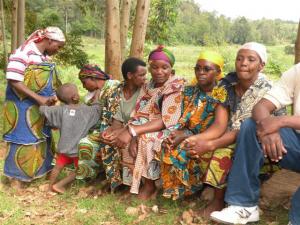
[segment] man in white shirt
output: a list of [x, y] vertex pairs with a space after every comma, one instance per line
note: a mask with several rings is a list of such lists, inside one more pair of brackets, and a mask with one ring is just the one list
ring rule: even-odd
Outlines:
[[[211, 214], [211, 219], [222, 223], [239, 224], [246, 224], [249, 222], [255, 222], [259, 220], [259, 214], [258, 205], [260, 189], [260, 181], [258, 177], [260, 170], [264, 162], [264, 157], [267, 157], [284, 168], [300, 173], [300, 62], [284, 73], [281, 78], [254, 108], [252, 114], [252, 118], [245, 121], [242, 125], [238, 138], [233, 165], [228, 180], [228, 185], [225, 197], [225, 201], [230, 205], [221, 211], [216, 211]], [[293, 196], [289, 216], [290, 224], [295, 225], [300, 225], [300, 186]], [[293, 115], [289, 116], [284, 116], [272, 117], [271, 114], [274, 110], [293, 104]]]

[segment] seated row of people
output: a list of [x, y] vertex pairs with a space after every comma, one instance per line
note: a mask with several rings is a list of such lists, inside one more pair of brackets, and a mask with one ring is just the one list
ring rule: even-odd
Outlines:
[[[57, 151], [56, 164], [50, 175], [50, 189], [63, 194], [66, 185], [75, 179], [94, 179], [103, 168], [113, 193], [122, 185], [130, 185], [130, 193], [137, 194], [140, 199], [149, 199], [157, 194], [155, 181], [160, 179], [162, 183], [163, 196], [175, 200], [195, 193], [208, 186], [214, 189], [214, 199], [198, 214], [204, 217], [210, 217], [217, 221], [236, 224], [259, 221], [256, 193], [255, 199], [242, 200], [253, 192], [258, 193], [258, 173], [264, 164], [275, 164], [279, 161], [287, 167], [292, 167], [285, 158], [286, 149], [295, 148], [284, 145], [278, 138], [278, 131], [284, 125], [297, 129], [297, 125], [286, 125], [294, 122], [278, 123], [276, 119], [284, 121], [286, 104], [274, 99], [272, 85], [262, 72], [267, 60], [266, 46], [251, 41], [240, 47], [237, 53], [235, 65], [236, 71], [223, 77], [224, 60], [218, 53], [211, 51], [201, 51], [194, 68], [195, 78], [192, 85], [188, 85], [184, 79], [174, 74], [175, 55], [164, 47], [160, 46], [150, 53], [148, 59], [148, 69], [152, 79], [146, 83], [146, 64], [141, 60], [134, 58], [126, 59], [122, 66], [123, 82], [114, 80], [96, 65], [86, 65], [79, 71], [79, 78], [84, 88], [89, 91], [85, 100], [88, 106], [79, 104], [79, 97], [77, 87], [69, 83], [60, 86], [54, 67], [48, 63], [34, 65], [35, 69], [43, 67], [51, 68], [52, 73], [43, 79], [32, 69], [25, 73], [24, 82], [31, 91], [36, 87], [33, 80], [39, 80], [41, 85], [35, 92], [43, 95], [43, 91], [48, 91], [58, 87], [56, 94], [58, 98], [66, 106], [40, 106], [40, 113], [37, 112], [38, 99], [28, 91], [29, 98], [22, 97], [23, 89], [15, 85], [12, 72], [8, 72], [9, 85], [4, 109], [6, 125], [4, 139], [11, 144], [9, 154], [5, 161], [4, 175], [24, 181], [29, 181], [45, 173], [46, 169], [37, 173], [39, 168], [31, 168], [32, 160], [38, 163], [40, 168], [51, 163], [53, 156], [47, 151], [34, 151], [41, 143], [51, 147], [50, 132], [48, 126], [43, 126], [45, 116], [49, 125], [60, 129], [60, 137]], [[9, 138], [26, 136], [27, 130], [21, 130], [24, 123], [29, 124], [28, 128], [38, 144], [18, 143], [14, 144]], [[252, 116], [252, 109], [257, 103], [262, 106], [255, 111], [254, 118], [258, 124], [259, 142], [256, 138], [256, 127], [252, 126], [247, 137], [248, 122], [244, 121]], [[74, 162], [76, 170], [65, 178], [57, 182], [57, 176], [64, 166]], [[233, 155], [235, 159], [225, 200], [233, 206], [222, 210], [225, 206], [224, 198], [227, 182], [227, 177], [232, 167]], [[299, 220], [294, 210], [299, 210], [298, 203], [294, 203], [291, 215], [291, 222], [296, 225]], [[250, 156], [244, 152], [254, 144], [256, 153]], [[267, 94], [274, 106], [260, 100]], [[50, 105], [55, 102], [55, 98], [48, 98], [46, 104]], [[275, 128], [263, 121], [268, 120], [275, 123]], [[244, 188], [240, 188], [244, 179], [248, 179]], [[273, 133], [277, 134], [277, 139], [269, 137]], [[48, 163], [38, 159], [40, 157], [47, 159]], [[276, 139], [275, 147], [269, 142]], [[286, 98], [292, 98], [288, 91]], [[289, 161], [296, 160], [290, 155]], [[255, 158], [261, 159], [257, 165]], [[283, 93], [286, 87], [281, 87]]]

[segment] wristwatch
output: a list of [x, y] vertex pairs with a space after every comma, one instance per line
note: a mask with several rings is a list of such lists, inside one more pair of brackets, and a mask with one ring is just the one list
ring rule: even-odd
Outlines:
[[137, 134], [134, 129], [133, 127], [128, 125], [128, 130], [130, 134], [132, 137], [136, 137], [137, 135]]

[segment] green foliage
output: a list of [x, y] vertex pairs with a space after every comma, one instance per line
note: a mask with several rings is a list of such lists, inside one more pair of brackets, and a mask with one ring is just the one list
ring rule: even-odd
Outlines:
[[288, 45], [286, 46], [285, 46], [284, 50], [285, 54], [292, 55], [296, 54], [295, 53], [295, 49], [294, 45]]
[[66, 36], [66, 44], [62, 50], [55, 56], [57, 62], [64, 65], [74, 65], [78, 68], [83, 67], [81, 66], [87, 63], [88, 63], [88, 57], [86, 53], [82, 50], [83, 47], [81, 37], [75, 34], [71, 33]]
[[269, 61], [266, 66], [265, 68], [265, 72], [268, 74], [275, 75], [273, 74], [277, 75], [281, 75], [281, 74], [283, 71], [281, 67], [279, 62], [276, 62], [276, 60], [269, 60]]
[[4, 52], [0, 52], [0, 68], [1, 70], [5, 69], [5, 59], [3, 53]]
[[187, 0], [180, 3], [178, 9], [178, 16], [175, 24], [172, 28], [172, 35], [177, 43], [194, 44], [204, 46], [222, 45], [225, 43], [232, 44], [242, 44], [248, 41], [254, 41], [263, 43], [267, 45], [274, 45], [280, 43], [293, 43], [296, 37], [297, 31], [297, 23], [279, 20], [270, 20], [264, 19], [252, 21], [242, 17], [233, 20], [222, 15], [217, 15], [216, 12], [206, 12], [201, 10], [201, 5], [197, 5], [193, 0]]
[[152, 41], [153, 43], [160, 44], [166, 44], [170, 42], [171, 41], [172, 33], [173, 28], [175, 24], [178, 12], [177, 9], [179, 5], [180, 1], [181, 0], [152, 0], [151, 2], [150, 13], [148, 24], [147, 34], [146, 39]]

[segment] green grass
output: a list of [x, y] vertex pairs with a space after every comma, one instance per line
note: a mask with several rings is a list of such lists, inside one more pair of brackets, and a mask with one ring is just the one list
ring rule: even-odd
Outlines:
[[[46, 181], [42, 180], [33, 182], [30, 188], [32, 192], [24, 193], [20, 195], [14, 191], [1, 186], [0, 193], [0, 224], [74, 224], [72, 225], [83, 224], [89, 225], [96, 224], [163, 224], [180, 224], [180, 218], [183, 211], [191, 208], [195, 210], [199, 209], [203, 204], [198, 198], [191, 201], [176, 201], [176, 202], [159, 197], [146, 203], [140, 201], [135, 199], [126, 200], [122, 200], [120, 195], [105, 194], [96, 198], [92, 197], [82, 198], [77, 195], [80, 188], [84, 187], [85, 183], [77, 181], [73, 184], [71, 189], [65, 194], [60, 196], [48, 197], [37, 188]], [[225, 73], [234, 70], [234, 59], [238, 46], [205, 47], [197, 46], [178, 45], [169, 47], [176, 57], [175, 69], [177, 75], [182, 76], [189, 80], [194, 76], [193, 67], [197, 59], [199, 52], [204, 49], [211, 49], [219, 51], [225, 57]], [[282, 72], [289, 68], [293, 63], [293, 56], [284, 54], [284, 45], [268, 47], [269, 59], [270, 65], [267, 65], [265, 72], [271, 79], [276, 80]], [[88, 54], [90, 62], [98, 64], [104, 69], [104, 46], [103, 41], [90, 38], [83, 38], [84, 49]], [[259, 225], [276, 224], [280, 225], [288, 223], [287, 210], [280, 207], [272, 210], [265, 210]], [[68, 67], [59, 65], [58, 69], [63, 82], [72, 82], [77, 84], [80, 90], [82, 96], [87, 92], [82, 87], [80, 81], [77, 79], [79, 70], [75, 67]], [[139, 215], [130, 216], [125, 213], [128, 206], [137, 207], [144, 203], [150, 213], [143, 221], [139, 221]], [[6, 83], [3, 72], [4, 71], [0, 71], [0, 104], [3, 105]], [[157, 214], [148, 209], [157, 204], [161, 212]], [[0, 127], [1, 139], [3, 129], [2, 118], [0, 116]], [[145, 55], [155, 46], [147, 45]], [[2, 173], [3, 164], [3, 160], [0, 160], [0, 173]], [[25, 197], [29, 202], [29, 204], [22, 200]], [[194, 201], [197, 205], [190, 206]], [[201, 224], [210, 224], [208, 221]], [[1, 145], [2, 151], [5, 146]]]

